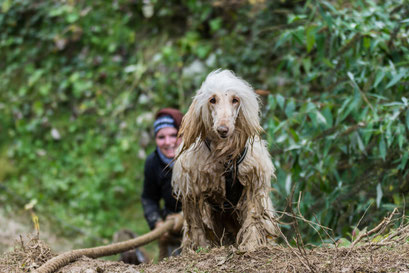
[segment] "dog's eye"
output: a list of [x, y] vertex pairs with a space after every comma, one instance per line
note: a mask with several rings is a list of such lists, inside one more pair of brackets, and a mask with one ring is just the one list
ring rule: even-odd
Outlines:
[[239, 102], [240, 101], [236, 98], [233, 98], [232, 101], [233, 104], [235, 104]]
[[209, 100], [209, 101], [211, 104], [215, 104], [216, 103], [216, 99], [214, 97]]

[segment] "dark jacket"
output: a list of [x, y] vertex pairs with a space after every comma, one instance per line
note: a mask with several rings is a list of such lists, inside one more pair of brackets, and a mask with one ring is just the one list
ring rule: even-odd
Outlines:
[[[142, 197], [142, 203], [144, 214], [150, 228], [154, 229], [156, 222], [159, 220], [165, 219], [167, 215], [181, 211], [181, 203], [175, 199], [172, 193], [171, 179], [172, 175], [172, 169], [160, 159], [160, 158], [156, 149], [154, 152], [149, 155], [145, 163], [144, 176], [144, 183]], [[164, 199], [164, 208], [160, 208], [160, 200]]]

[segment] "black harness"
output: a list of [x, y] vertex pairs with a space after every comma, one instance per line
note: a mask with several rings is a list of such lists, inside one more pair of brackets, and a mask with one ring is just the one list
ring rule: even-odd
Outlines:
[[[243, 161], [247, 153], [248, 148], [246, 146], [239, 156], [238, 160], [233, 165], [231, 160], [225, 163], [225, 170], [224, 174], [225, 182], [225, 198], [226, 200], [221, 207], [220, 204], [216, 204], [210, 201], [211, 205], [212, 205], [213, 209], [220, 211], [221, 210], [229, 210], [234, 209], [241, 197], [243, 190], [243, 186], [238, 179], [238, 174], [237, 176], [238, 168], [239, 164]], [[209, 151], [211, 151], [210, 146], [210, 141], [206, 140], [204, 141]]]

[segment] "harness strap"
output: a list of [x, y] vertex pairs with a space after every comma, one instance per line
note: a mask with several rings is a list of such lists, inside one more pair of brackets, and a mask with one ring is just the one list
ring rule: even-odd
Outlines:
[[[239, 164], [243, 161], [246, 156], [248, 150], [247, 145], [241, 153], [239, 157], [234, 166], [231, 164], [231, 161], [226, 163], [225, 167], [226, 169], [224, 174], [225, 180], [225, 195], [226, 201], [224, 202], [222, 207], [213, 203], [212, 206], [215, 210], [229, 210], [234, 209], [241, 197], [243, 190], [243, 185], [239, 181], [237, 177], [237, 172]], [[205, 144], [211, 153], [210, 145], [210, 141], [208, 139], [204, 139]]]

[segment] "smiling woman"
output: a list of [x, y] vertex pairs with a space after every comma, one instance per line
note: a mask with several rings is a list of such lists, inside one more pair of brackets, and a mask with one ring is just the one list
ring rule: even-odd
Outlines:
[[173, 126], [174, 121], [173, 120], [170, 116], [165, 116], [162, 118], [160, 118], [156, 121], [164, 122], [168, 122], [170, 123], [162, 124], [162, 127], [164, 125], [168, 127], [163, 127], [157, 131], [155, 138], [155, 141], [160, 153], [168, 159], [173, 159], [175, 155], [176, 149], [180, 142], [177, 137], [177, 133], [178, 133], [177, 129]]
[[[180, 139], [177, 136], [181, 121], [183, 116], [179, 110], [170, 108], [166, 108], [159, 111], [156, 115], [156, 119], [154, 125], [155, 140], [157, 147], [154, 152], [149, 155], [145, 163], [144, 176], [144, 183], [142, 197], [142, 203], [145, 217], [151, 230], [161, 225], [166, 218], [180, 212], [181, 210], [181, 204], [173, 197], [172, 192], [171, 180], [173, 165], [173, 159], [175, 156], [176, 150], [180, 143]], [[180, 247], [181, 237], [180, 231], [175, 231], [174, 234], [166, 234], [160, 238], [159, 245], [159, 259], [179, 253], [176, 250]], [[164, 207], [159, 206], [162, 199], [164, 202]]]

